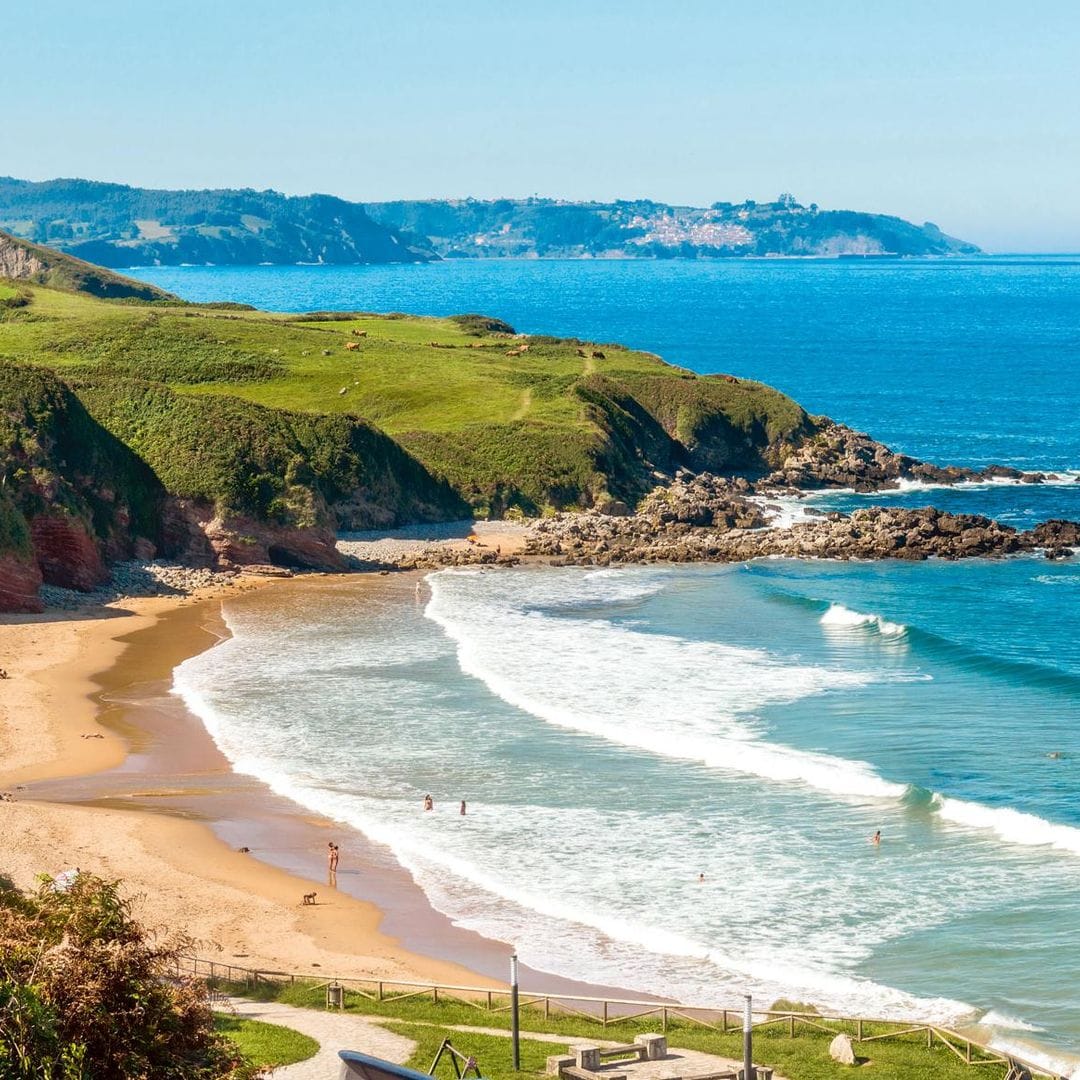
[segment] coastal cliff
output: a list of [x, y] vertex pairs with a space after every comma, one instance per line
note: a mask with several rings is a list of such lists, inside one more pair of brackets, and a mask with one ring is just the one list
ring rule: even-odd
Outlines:
[[17, 255], [20, 268], [41, 259], [29, 275], [0, 287], [0, 610], [38, 610], [41, 583], [84, 591], [100, 586], [117, 560], [164, 558], [211, 570], [263, 567], [340, 570], [348, 563], [335, 544], [337, 531], [476, 517], [536, 517], [529, 551], [571, 562], [753, 558], [762, 555], [885, 558], [963, 557], [1042, 549], [1057, 557], [1072, 553], [1077, 527], [1063, 522], [1021, 534], [986, 519], [927, 511], [866, 510], [776, 529], [768, 499], [825, 488], [884, 491], [906, 482], [956, 483], [1000, 478], [1037, 483], [1045, 477], [994, 466], [980, 471], [921, 463], [825, 417], [815, 417], [775, 388], [730, 375], [698, 375], [623, 346], [517, 333], [504, 322], [476, 315], [437, 319], [353, 312], [281, 315], [224, 305], [195, 306], [156, 295], [153, 303], [88, 295], [101, 284], [94, 267], [76, 278], [63, 255]]

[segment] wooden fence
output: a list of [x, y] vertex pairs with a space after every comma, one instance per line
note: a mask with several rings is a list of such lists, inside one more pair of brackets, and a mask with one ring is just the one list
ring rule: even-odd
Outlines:
[[[1015, 1080], [1025, 1074], [1057, 1080], [1069, 1080], [1041, 1066], [998, 1050], [947, 1028], [923, 1022], [754, 1008], [753, 1029], [782, 1028], [793, 1038], [800, 1025], [830, 1034], [849, 1033], [858, 1044], [911, 1035], [924, 1035], [928, 1050], [937, 1043], [949, 1049], [960, 1061], [973, 1066], [1004, 1066], [1007, 1080]], [[519, 993], [520, 1008], [542, 1009], [544, 1017], [574, 1015], [606, 1027], [611, 1023], [655, 1017], [662, 1032], [667, 1032], [671, 1018], [722, 1033], [741, 1031], [743, 1009], [694, 1006], [673, 1002], [613, 998], [524, 990]], [[436, 1003], [450, 999], [489, 1013], [509, 1012], [509, 990], [349, 977], [330, 977], [320, 974], [317, 979], [322, 983], [336, 982], [363, 999], [387, 1003], [425, 997]], [[260, 982], [309, 983], [315, 975], [250, 968], [191, 956], [178, 959], [177, 975], [255, 986]]]

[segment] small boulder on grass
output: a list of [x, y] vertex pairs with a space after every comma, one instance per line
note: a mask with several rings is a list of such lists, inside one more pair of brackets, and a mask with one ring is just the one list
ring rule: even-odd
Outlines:
[[858, 1064], [850, 1036], [845, 1033], [839, 1033], [831, 1042], [829, 1048], [829, 1054], [831, 1058], [841, 1064], [852, 1065]]

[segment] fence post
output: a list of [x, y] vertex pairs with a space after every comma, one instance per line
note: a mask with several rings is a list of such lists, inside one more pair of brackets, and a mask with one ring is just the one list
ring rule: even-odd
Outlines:
[[511, 1001], [511, 1030], [512, 1052], [512, 1067], [515, 1072], [520, 1071], [519, 1020], [519, 995], [518, 972], [518, 958], [515, 952], [511, 957], [511, 977], [510, 981]]
[[743, 1080], [756, 1080], [752, 1061], [752, 996], [748, 993], [745, 997], [745, 1003], [743, 1021], [743, 1057], [744, 1061]]
[[857, 1021], [857, 1041], [863, 1041], [863, 1021], [860, 1017]]
[[727, 1011], [725, 1008], [722, 1012], [722, 1031], [725, 1035], [728, 1030], [728, 1020]]
[[795, 1038], [796, 1019], [793, 1013], [789, 1018], [789, 1025], [790, 1037]]
[[608, 1003], [605, 999], [603, 1003], [602, 1018], [602, 1022], [604, 1027], [608, 1026]]
[[666, 1006], [662, 1008], [662, 1032], [666, 1034], [668, 1025], [668, 1012]]

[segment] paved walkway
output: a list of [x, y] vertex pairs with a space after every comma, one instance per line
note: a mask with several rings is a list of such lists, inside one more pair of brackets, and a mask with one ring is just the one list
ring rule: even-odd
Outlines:
[[223, 1008], [240, 1016], [289, 1027], [308, 1035], [319, 1042], [321, 1048], [317, 1054], [303, 1062], [277, 1069], [272, 1073], [274, 1080], [337, 1080], [340, 1064], [338, 1050], [351, 1049], [403, 1064], [415, 1050], [416, 1044], [411, 1040], [388, 1030], [371, 1018], [327, 1010], [306, 1009], [275, 1002], [260, 1003], [232, 997]]
[[[415, 1042], [382, 1026], [381, 1019], [327, 1010], [306, 1009], [275, 1002], [263, 1003], [231, 997], [225, 1007], [239, 1015], [292, 1028], [316, 1039], [320, 1044], [320, 1052], [306, 1061], [273, 1071], [274, 1080], [336, 1080], [339, 1074], [338, 1050], [351, 1049], [403, 1064], [415, 1050]], [[741, 1061], [691, 1050], [672, 1048], [665, 1059], [644, 1062], [614, 1061], [607, 1064], [605, 1069], [627, 1075], [628, 1080], [670, 1080], [696, 1077], [741, 1067]], [[523, 1031], [520, 1037], [570, 1048], [585, 1045], [613, 1046], [617, 1044], [604, 1040], [569, 1037], [565, 1035]], [[449, 1030], [510, 1038], [507, 1029], [465, 1025], [449, 1025]]]

